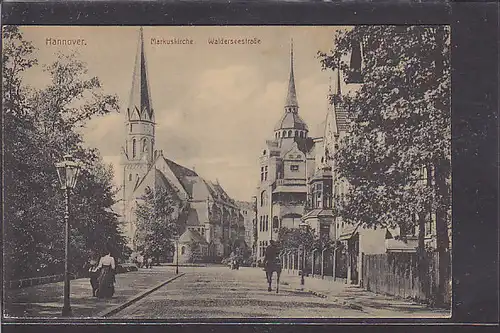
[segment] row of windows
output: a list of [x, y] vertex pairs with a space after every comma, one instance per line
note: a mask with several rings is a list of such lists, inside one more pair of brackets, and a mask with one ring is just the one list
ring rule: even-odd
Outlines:
[[205, 228], [201, 227], [197, 227], [199, 228], [190, 228], [191, 230], [195, 230], [202, 235], [205, 235]]
[[259, 257], [260, 257], [264, 256], [266, 247], [268, 246], [268, 241], [260, 241], [259, 244]]
[[265, 167], [261, 167], [261, 181], [267, 180], [268, 176], [268, 168], [266, 165]]
[[[134, 159], [137, 155], [137, 140], [134, 138], [132, 141], [132, 156]], [[144, 137], [141, 141], [141, 150], [142, 152], [146, 152], [148, 148], [147, 145], [147, 139], [145, 138]]]
[[275, 138], [288, 138], [297, 137], [304, 138], [306, 135], [305, 131], [301, 131], [295, 130], [296, 131], [290, 130], [285, 130], [283, 131], [279, 131], [275, 133]]
[[269, 222], [268, 215], [264, 216], [260, 216], [259, 223], [259, 231], [261, 232], [268, 231], [269, 229]]

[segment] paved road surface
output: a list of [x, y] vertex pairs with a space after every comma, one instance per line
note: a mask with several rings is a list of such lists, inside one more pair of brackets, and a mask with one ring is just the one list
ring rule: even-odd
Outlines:
[[268, 292], [264, 272], [260, 269], [244, 267], [239, 270], [231, 270], [225, 267], [211, 267], [191, 268], [183, 267], [181, 272], [187, 272], [184, 276], [172, 282], [116, 314], [113, 318], [172, 319], [215, 318], [305, 318], [309, 317], [322, 318], [341, 318], [366, 316], [362, 310], [353, 309], [330, 298], [322, 298], [305, 291], [296, 290], [292, 285], [280, 285], [280, 293]]

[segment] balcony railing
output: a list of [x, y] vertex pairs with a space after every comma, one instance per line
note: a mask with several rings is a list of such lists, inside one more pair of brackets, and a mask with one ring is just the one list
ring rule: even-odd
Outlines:
[[277, 179], [276, 182], [276, 186], [283, 186], [283, 185], [287, 186], [291, 186], [295, 185], [302, 186], [306, 185], [306, 180], [304, 179]]

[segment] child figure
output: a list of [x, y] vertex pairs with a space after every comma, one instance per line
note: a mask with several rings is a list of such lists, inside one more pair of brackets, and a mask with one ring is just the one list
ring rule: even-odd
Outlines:
[[95, 297], [97, 296], [98, 282], [99, 272], [98, 263], [96, 260], [92, 259], [90, 261], [89, 273], [90, 281], [92, 288], [92, 296]]

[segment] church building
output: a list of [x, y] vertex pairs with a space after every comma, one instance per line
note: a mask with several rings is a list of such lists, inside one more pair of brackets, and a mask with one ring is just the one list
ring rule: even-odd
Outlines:
[[135, 212], [147, 189], [155, 191], [162, 188], [168, 191], [175, 198], [174, 217], [179, 218], [181, 212], [186, 214], [180, 237], [184, 241], [199, 243], [199, 252], [196, 257], [206, 261], [213, 261], [228, 255], [236, 247], [245, 244], [244, 220], [237, 202], [228, 195], [219, 183], [205, 180], [192, 169], [183, 166], [168, 158], [164, 151], [156, 149], [155, 140], [155, 115], [150, 90], [144, 44], [143, 31], [141, 27], [129, 101], [125, 114], [125, 142], [121, 152], [123, 172], [122, 191], [122, 217], [124, 221], [124, 233], [128, 237], [131, 247], [135, 250], [136, 219]]

